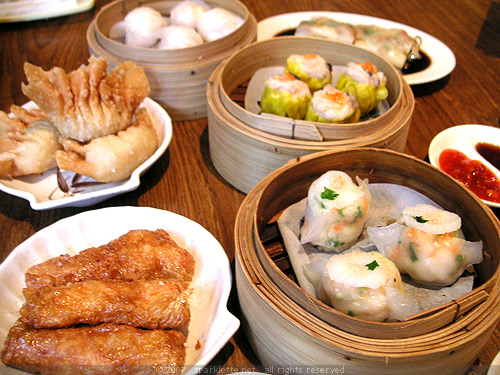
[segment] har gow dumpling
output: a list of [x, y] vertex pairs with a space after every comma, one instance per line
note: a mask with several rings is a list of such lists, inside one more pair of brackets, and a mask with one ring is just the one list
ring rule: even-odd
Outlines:
[[159, 29], [156, 34], [160, 40], [156, 47], [159, 49], [178, 49], [192, 47], [203, 44], [203, 40], [201, 36], [197, 33], [195, 29], [185, 26], [171, 25], [166, 27]]
[[187, 26], [195, 29], [199, 17], [210, 8], [208, 4], [200, 0], [184, 0], [177, 4], [171, 11], [170, 15], [170, 19], [173, 25]]
[[401, 273], [406, 273], [416, 282], [423, 285], [440, 287], [451, 285], [461, 276], [465, 269], [471, 265], [480, 263], [483, 259], [482, 242], [470, 242], [458, 236], [461, 220], [458, 215], [429, 205], [422, 204], [404, 209], [401, 217], [397, 222], [386, 227], [367, 227], [368, 236], [380, 252], [395, 263]]
[[406, 298], [400, 273], [394, 263], [376, 251], [366, 252], [356, 249], [340, 254], [334, 254], [327, 262], [321, 280], [326, 302], [337, 310], [358, 318], [372, 321], [401, 320], [417, 311], [417, 306], [410, 299]]
[[371, 197], [367, 183], [358, 179], [359, 186], [355, 184], [349, 175], [341, 171], [328, 171], [311, 184], [308, 193], [304, 222], [300, 232], [300, 239], [302, 244], [310, 243], [327, 252], [341, 252], [351, 247], [358, 239], [363, 230], [368, 213]]
[[167, 20], [156, 10], [149, 7], [143, 6], [134, 9], [125, 16], [124, 20], [116, 23], [110, 30], [110, 38], [115, 39], [125, 37], [125, 44], [134, 47], [143, 47], [147, 48], [151, 47], [156, 43], [158, 39], [154, 32], [158, 29], [167, 26]]
[[241, 16], [223, 8], [216, 7], [209, 10], [200, 15], [197, 22], [196, 28], [205, 41], [209, 42], [223, 37], [233, 32], [243, 24], [244, 20]]

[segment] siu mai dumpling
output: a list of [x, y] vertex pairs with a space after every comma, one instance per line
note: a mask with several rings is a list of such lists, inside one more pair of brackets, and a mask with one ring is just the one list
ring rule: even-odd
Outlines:
[[368, 62], [362, 63], [352, 63], [348, 63], [346, 71], [340, 75], [335, 87], [340, 90], [347, 92], [355, 96], [358, 102], [361, 116], [365, 115], [373, 110], [378, 106], [380, 102], [388, 97], [388, 91], [386, 85], [387, 79], [383, 72], [378, 71], [374, 65]]
[[309, 88], [306, 83], [300, 80], [290, 73], [274, 75], [266, 79], [264, 91], [261, 97], [260, 105], [262, 113], [267, 113], [295, 119], [304, 119], [306, 112], [308, 103], [311, 98], [311, 94]]
[[396, 264], [401, 273], [406, 273], [416, 282], [420, 284], [437, 287], [451, 285], [461, 276], [465, 269], [471, 265], [480, 263], [483, 259], [482, 242], [471, 242], [459, 237], [459, 230], [461, 226], [461, 219], [457, 214], [428, 205], [421, 204], [404, 209], [401, 217], [397, 222], [386, 227], [370, 227], [366, 229], [370, 239], [376, 246], [379, 251]]
[[308, 193], [304, 222], [300, 232], [300, 240], [302, 244], [310, 243], [327, 252], [341, 252], [353, 246], [362, 232], [367, 216], [371, 199], [370, 193], [366, 182], [358, 179], [359, 186], [355, 184], [349, 175], [341, 171], [328, 171], [311, 184]]
[[332, 77], [331, 73], [332, 67], [324, 58], [317, 54], [312, 53], [310, 54], [300, 55], [296, 54], [289, 56], [286, 62], [285, 72], [288, 72], [296, 76], [303, 81], [307, 83], [311, 91], [314, 92], [324, 87], [331, 82]]
[[309, 121], [327, 123], [354, 123], [358, 121], [360, 117], [360, 111], [358, 102], [355, 96], [349, 93], [338, 90], [331, 85], [327, 85], [322, 89], [315, 92], [314, 93], [308, 105], [306, 113], [305, 120]]

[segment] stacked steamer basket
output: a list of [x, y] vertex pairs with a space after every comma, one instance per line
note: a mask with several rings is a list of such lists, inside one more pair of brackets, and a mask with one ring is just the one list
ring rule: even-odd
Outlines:
[[[266, 175], [285, 164], [288, 160], [314, 152], [335, 149], [343, 149], [355, 147], [373, 147], [404, 151], [414, 106], [414, 99], [411, 89], [392, 65], [384, 59], [372, 53], [354, 46], [317, 38], [293, 37], [281, 37], [253, 43], [237, 51], [214, 71], [207, 86], [209, 138], [211, 158], [217, 171], [232, 185], [247, 194]], [[293, 54], [309, 54], [318, 53], [334, 66], [345, 66], [350, 62], [370, 62], [386, 75], [389, 94], [387, 101], [391, 108], [379, 117], [353, 124], [324, 124], [250, 112], [242, 103], [248, 83], [254, 74], [261, 68], [276, 66], [285, 66], [287, 58]]]
[[[315, 371], [325, 366], [349, 374], [465, 374], [491, 335], [500, 315], [499, 272], [500, 250], [500, 224], [489, 208], [466, 189], [447, 175], [422, 161], [395, 151], [370, 148], [354, 148], [343, 151], [324, 151], [291, 161], [259, 182], [246, 197], [236, 219], [235, 232], [237, 289], [243, 315], [243, 326], [255, 351], [264, 365], [276, 369], [283, 366], [293, 370], [294, 366], [316, 366]], [[474, 267], [477, 274], [474, 289], [462, 298], [399, 322], [372, 322], [349, 316], [333, 309], [302, 290], [293, 280], [293, 271], [288, 270], [286, 250], [279, 243], [279, 231], [273, 223], [284, 209], [306, 197], [310, 184], [327, 170], [341, 170], [353, 177], [368, 178], [370, 183], [384, 182], [405, 186], [423, 194], [447, 210], [457, 213], [462, 219], [464, 236], [472, 241], [483, 240], [484, 261]], [[300, 372], [307, 369], [297, 367]]]
[[101, 9], [87, 31], [87, 40], [91, 54], [105, 58], [109, 63], [111, 68], [124, 61], [133, 61], [138, 65], [143, 67], [150, 83], [151, 89], [150, 97], [162, 105], [168, 112], [171, 118], [176, 121], [189, 120], [206, 117], [207, 113], [206, 87], [208, 79], [215, 68], [224, 60], [237, 50], [255, 41], [257, 32], [257, 23], [253, 15], [249, 13], [247, 8], [237, 0], [209, 0], [205, 1], [212, 7], [221, 7], [240, 15], [244, 20], [243, 24], [233, 32], [222, 38], [198, 46], [180, 49], [168, 50], [160, 50], [152, 48], [138, 48], [129, 46], [109, 38], [110, 29], [117, 22], [122, 20], [132, 10], [140, 6], [146, 6], [157, 10], [163, 15], [168, 16], [171, 9], [180, 1], [128, 0], [116, 0]]

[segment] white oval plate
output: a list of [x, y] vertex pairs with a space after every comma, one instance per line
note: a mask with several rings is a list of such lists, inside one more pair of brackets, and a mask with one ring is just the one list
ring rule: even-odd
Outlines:
[[19, 0], [15, 1], [0, 1], [0, 22], [9, 22], [30, 21], [68, 15], [86, 11], [94, 7], [94, 0], [41, 0], [37, 1], [31, 0]]
[[[170, 233], [179, 245], [186, 248], [194, 255], [196, 263], [195, 272], [190, 286], [193, 290], [189, 300], [191, 315], [188, 331], [185, 374], [194, 374], [207, 365], [229, 340], [239, 327], [239, 320], [226, 309], [231, 287], [231, 274], [229, 261], [225, 252], [218, 241], [202, 226], [182, 216], [164, 210], [142, 207], [113, 207], [88, 211], [61, 220], [39, 231], [15, 248], [0, 266], [0, 286], [1, 290], [0, 309], [2, 318], [0, 322], [0, 341], [2, 345], [10, 328], [19, 317], [19, 310], [24, 300], [22, 290], [25, 286], [24, 275], [30, 267], [48, 259], [63, 254], [74, 255], [86, 248], [104, 244], [133, 229], [163, 229]], [[1, 364], [0, 373], [8, 375], [20, 375], [25, 373], [15, 369], [9, 368]]]
[[[475, 149], [475, 145], [480, 142], [485, 142], [500, 146], [500, 129], [490, 126], [474, 124], [468, 124], [450, 127], [441, 132], [434, 137], [429, 146], [428, 154], [430, 163], [439, 169], [439, 156], [443, 150], [448, 148], [455, 149], [462, 152], [471, 159], [480, 161], [492, 171], [500, 180], [500, 171], [480, 155]], [[500, 204], [484, 200], [483, 201], [488, 205], [492, 207], [500, 207]]]
[[490, 366], [486, 375], [500, 375], [500, 353], [497, 353], [497, 354], [494, 358]]
[[320, 16], [332, 18], [344, 22], [355, 24], [371, 24], [382, 27], [389, 28], [397, 28], [405, 30], [410, 36], [414, 37], [418, 36], [422, 39], [421, 50], [427, 54], [431, 60], [430, 66], [421, 72], [402, 75], [409, 85], [413, 85], [426, 83], [438, 80], [446, 76], [454, 70], [456, 63], [456, 59], [451, 49], [442, 42], [429, 34], [409, 26], [392, 21], [358, 14], [322, 11], [322, 12], [313, 11], [309, 12], [299, 12], [282, 14], [262, 20], [258, 24], [257, 40], [260, 41], [272, 38], [285, 31], [296, 28], [301, 21], [308, 20], [313, 17]]
[[[172, 122], [166, 111], [157, 103], [147, 97], [142, 104], [148, 110], [160, 139], [160, 144], [155, 153], [136, 169], [128, 179], [116, 182], [92, 185], [70, 189], [70, 193], [64, 193], [58, 188], [57, 179], [57, 173], [55, 168], [40, 174], [11, 178], [0, 178], [0, 190], [12, 195], [27, 199], [34, 210], [41, 210], [65, 207], [84, 207], [99, 203], [113, 196], [137, 189], [140, 184], [140, 177], [164, 154], [172, 138]], [[66, 181], [71, 181], [75, 173], [67, 171], [63, 173]], [[29, 102], [23, 106], [30, 109], [35, 106], [34, 102]], [[87, 181], [95, 181], [87, 177]]]

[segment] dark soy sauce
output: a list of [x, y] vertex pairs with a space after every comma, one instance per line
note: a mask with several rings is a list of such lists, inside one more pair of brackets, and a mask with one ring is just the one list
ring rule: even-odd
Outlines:
[[401, 71], [403, 75], [416, 73], [422, 71], [426, 69], [430, 66], [431, 62], [430, 58], [425, 52], [421, 51], [418, 53], [420, 54], [420, 58], [413, 60], [409, 62], [403, 67]]
[[[402, 68], [401, 73], [405, 75], [416, 73], [423, 71], [429, 67], [431, 63], [430, 57], [424, 52], [420, 50], [420, 58], [413, 60], [409, 62]], [[295, 30], [294, 28], [288, 29], [276, 34], [275, 37], [286, 36], [292, 36], [295, 34]]]
[[500, 170], [500, 147], [493, 144], [488, 143], [484, 142], [479, 142], [475, 147], [478, 153], [482, 156], [489, 162], [493, 165], [498, 169]]

